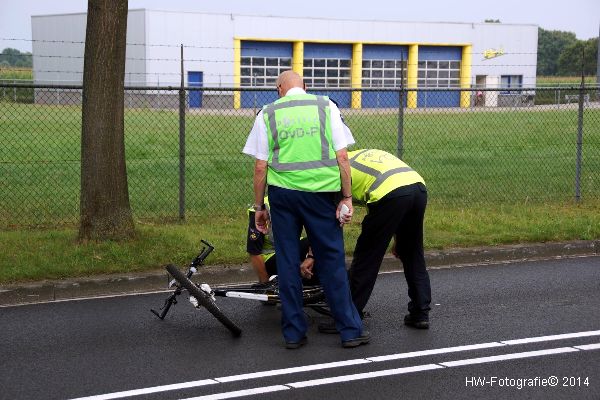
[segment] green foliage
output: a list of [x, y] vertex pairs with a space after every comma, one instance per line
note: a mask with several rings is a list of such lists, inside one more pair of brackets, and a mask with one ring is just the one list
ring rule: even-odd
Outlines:
[[540, 28], [538, 30], [538, 44], [537, 67], [537, 76], [550, 76], [558, 74], [558, 60], [564, 49], [577, 43], [578, 41], [574, 33], [570, 32], [556, 31], [551, 31]]
[[17, 49], [11, 48], [5, 48], [0, 55], [0, 63], [7, 66], [20, 67], [32, 67], [32, 54], [29, 52], [21, 52]]
[[586, 41], [579, 41], [565, 48], [560, 55], [558, 62], [558, 74], [563, 76], [574, 75], [581, 75], [582, 67], [582, 56], [583, 58], [583, 72], [585, 76], [596, 75], [596, 70], [598, 54], [598, 38], [594, 38]]

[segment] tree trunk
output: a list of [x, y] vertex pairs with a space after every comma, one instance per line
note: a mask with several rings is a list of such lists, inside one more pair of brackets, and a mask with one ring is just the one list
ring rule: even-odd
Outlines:
[[128, 0], [88, 0], [88, 4], [83, 81], [81, 164], [81, 206], [79, 240], [100, 240], [129, 238], [135, 234], [129, 199], [125, 156], [124, 133], [124, 86]]

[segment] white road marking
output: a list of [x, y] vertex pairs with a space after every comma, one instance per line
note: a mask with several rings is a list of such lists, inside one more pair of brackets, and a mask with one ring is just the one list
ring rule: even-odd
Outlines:
[[[434, 355], [445, 354], [529, 343], [534, 343], [585, 337], [600, 336], [600, 330], [537, 337], [486, 343], [451, 347], [355, 359], [264, 371], [220, 377], [196, 381], [152, 387], [79, 398], [71, 400], [107, 400], [196, 387], [214, 384], [257, 379], [267, 377], [343, 367], [347, 366]], [[354, 375], [363, 377], [358, 379], [366, 379], [370, 377], [392, 375], [417, 371], [421, 368], [431, 369], [429, 365], [436, 365], [440, 368], [522, 358], [588, 350], [600, 349], [600, 343], [586, 345], [502, 355], [461, 360], [417, 366], [407, 368], [418, 368], [414, 371], [410, 371], [405, 368], [401, 368]], [[313, 385], [328, 379], [333, 379], [337, 377], [313, 380]], [[231, 397], [247, 396], [254, 393], [247, 394], [239, 394]], [[268, 388], [278, 388], [277, 384]], [[294, 385], [299, 385], [303, 382], [295, 382]], [[344, 375], [344, 380], [348, 377], [353, 375]], [[215, 399], [229, 397], [213, 397]], [[396, 371], [388, 373], [382, 371]], [[237, 391], [241, 393], [246, 393], [246, 391]], [[372, 374], [385, 374], [383, 375], [370, 375]]]
[[186, 399], [189, 400], [216, 400], [247, 396], [252, 395], [259, 394], [268, 393], [285, 390], [290, 390], [291, 388], [287, 386], [281, 385], [270, 386], [229, 392], [213, 394]]
[[280, 375], [298, 373], [317, 370], [341, 367], [368, 363], [372, 362], [367, 359], [355, 359], [351, 360], [311, 365], [304, 366], [281, 369], [266, 371], [230, 376], [218, 378], [215, 378], [216, 381], [224, 383], [225, 382], [229, 382], [275, 376]]
[[523, 344], [541, 342], [559, 340], [575, 338], [594, 336], [600, 336], [600, 330], [595, 331], [591, 331], [572, 333], [555, 335], [536, 337], [520, 339], [512, 340], [502, 341], [500, 342], [509, 345]]
[[492, 342], [490, 343], [485, 343], [472, 345], [460, 346], [428, 350], [411, 352], [407, 353], [403, 353], [381, 356], [373, 357], [369, 357], [365, 359], [375, 362], [394, 360], [401, 359], [417, 357], [432, 355], [474, 350], [487, 348], [507, 346], [500, 342]]
[[145, 388], [112, 393], [108, 394], [90, 396], [86, 397], [78, 398], [75, 400], [107, 400], [141, 395], [146, 394], [150, 394], [168, 391], [191, 388], [220, 383], [212, 379], [206, 379], [204, 380], [194, 381], [168, 385]]
[[593, 350], [600, 349], [600, 343], [594, 343], [596, 344], [591, 344], [576, 346], [572, 346], [575, 348], [582, 350]]
[[[280, 386], [296, 389], [338, 383], [383, 377], [430, 370], [493, 362], [507, 360], [528, 358], [581, 351], [573, 347], [564, 347], [537, 351], [532, 351], [494, 356], [445, 362], [437, 364], [428, 364], [399, 368], [375, 371], [363, 373], [337, 376], [333, 377], [288, 383]], [[243, 396], [258, 393], [266, 393], [260, 391], [261, 387], [245, 391], [225, 392], [216, 394], [185, 399], [183, 400], [197, 400], [224, 399]], [[578, 346], [576, 347], [592, 349], [600, 348], [600, 344]]]
[[409, 373], [443, 368], [445, 367], [435, 364], [422, 365], [384, 370], [355, 374], [338, 376], [334, 377], [289, 383], [285, 385], [295, 388], [301, 388], [350, 381], [375, 378], [379, 377]]
[[518, 353], [514, 353], [494, 356], [476, 358], [438, 363], [441, 365], [447, 367], [452, 367], [476, 364], [486, 363], [498, 361], [526, 358], [557, 354], [571, 352], [576, 352], [580, 350], [571, 347], [564, 347], [560, 348], [548, 349], [543, 350]]
[[114, 294], [100, 295], [85, 297], [69, 298], [27, 302], [28, 303], [10, 304], [0, 305], [0, 308], [8, 308], [29, 306], [38, 305], [58, 303], [69, 302], [74, 302], [90, 300], [105, 299], [128, 297], [165, 293], [172, 293], [174, 289], [161, 289], [159, 290], [155, 290], [143, 292], [129, 293], [120, 293]]

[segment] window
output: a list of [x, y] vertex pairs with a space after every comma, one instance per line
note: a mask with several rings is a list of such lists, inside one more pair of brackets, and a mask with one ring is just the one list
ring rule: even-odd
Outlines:
[[[522, 75], [502, 75], [501, 78], [501, 83], [500, 81], [501, 88], [521, 88], [522, 86]], [[519, 93], [517, 92], [513, 92], [505, 90], [501, 92], [504, 93]]]
[[304, 81], [309, 88], [321, 87], [338, 88], [350, 87], [351, 80], [350, 77], [350, 59], [322, 58], [316, 58], [312, 59], [304, 59], [303, 68]]
[[460, 61], [439, 60], [437, 61], [418, 61], [418, 87], [435, 88], [456, 88], [460, 86]]
[[241, 86], [252, 87], [267, 87], [273, 89], [276, 85], [276, 80], [280, 73], [286, 70], [289, 70], [291, 65], [291, 58], [287, 57], [261, 57], [254, 56], [250, 57], [241, 57], [241, 64], [240, 74], [241, 78]]
[[406, 61], [394, 60], [363, 60], [362, 69], [362, 88], [375, 88], [379, 87], [392, 88], [401, 88], [401, 77], [404, 72], [404, 84], [406, 84]]

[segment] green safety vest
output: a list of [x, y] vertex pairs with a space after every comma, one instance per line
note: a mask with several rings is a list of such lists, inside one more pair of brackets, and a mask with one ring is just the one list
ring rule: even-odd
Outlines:
[[356, 200], [366, 203], [372, 203], [379, 200], [392, 191], [398, 188], [420, 182], [425, 184], [424, 180], [419, 174], [398, 158], [389, 153], [381, 150], [367, 149], [362, 149], [348, 152], [348, 156], [350, 161], [352, 182], [352, 195]]
[[263, 116], [267, 131], [269, 146], [267, 184], [289, 189], [314, 192], [334, 192], [341, 190], [341, 183], [340, 174], [335, 152], [333, 148], [330, 121], [329, 99], [325, 96], [318, 96], [306, 94], [284, 96], [272, 103], [263, 107]]

